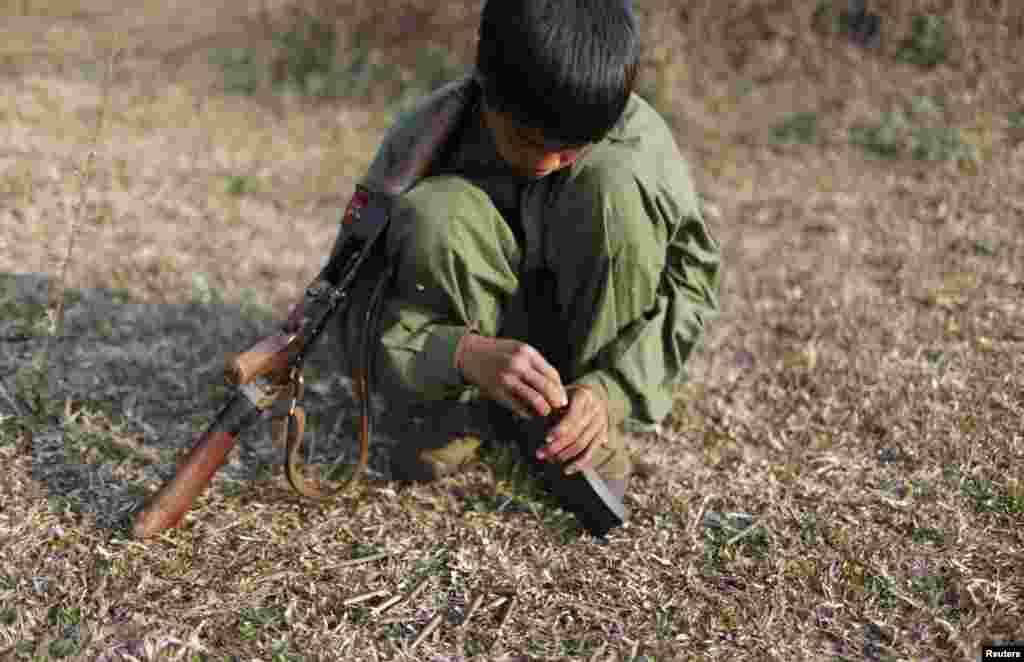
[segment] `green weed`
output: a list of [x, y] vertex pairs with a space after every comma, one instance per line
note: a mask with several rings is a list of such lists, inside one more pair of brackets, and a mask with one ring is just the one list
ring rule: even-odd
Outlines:
[[946, 59], [947, 47], [944, 21], [942, 17], [934, 14], [919, 15], [913, 16], [911, 35], [897, 55], [900, 60], [926, 67], [932, 67]]
[[257, 191], [257, 184], [254, 178], [242, 175], [238, 175], [229, 177], [224, 190], [230, 195], [237, 197], [246, 196]]
[[946, 589], [944, 580], [941, 576], [935, 575], [925, 575], [927, 576], [913, 578], [910, 585], [912, 592], [923, 597], [930, 608], [936, 608], [940, 606]]
[[958, 130], [951, 127], [919, 127], [914, 130], [911, 138], [912, 156], [918, 160], [934, 162], [941, 161], [974, 162], [978, 159], [974, 146], [964, 142], [961, 138]]
[[900, 150], [900, 140], [902, 135], [910, 126], [908, 119], [902, 111], [898, 110], [884, 114], [881, 122], [874, 125], [863, 125], [851, 127], [849, 134], [850, 141], [877, 156], [887, 158], [893, 158], [897, 156]]
[[896, 598], [893, 581], [887, 577], [869, 573], [865, 579], [865, 589], [876, 596], [879, 606], [883, 608], [890, 608], [894, 606], [896, 602]]
[[915, 527], [911, 533], [911, 537], [915, 542], [942, 545], [944, 542], [944, 535], [942, 531], [936, 528], [930, 527]]
[[52, 641], [48, 647], [49, 656], [59, 659], [76, 655], [79, 651], [79, 646], [78, 642], [70, 638], [63, 638]]
[[563, 640], [562, 645], [565, 654], [571, 656], [584, 656], [589, 658], [594, 649], [594, 643], [590, 640], [578, 638], [572, 638]]
[[817, 541], [817, 523], [816, 514], [812, 513], [805, 513], [800, 519], [800, 538], [802, 543], [809, 546], [815, 545]]
[[224, 88], [227, 92], [237, 94], [252, 95], [269, 80], [269, 69], [265, 64], [257, 60], [251, 52], [243, 48], [219, 49], [214, 51], [211, 56], [211, 63], [221, 66], [224, 76]]
[[49, 396], [49, 374], [47, 356], [45, 351], [40, 350], [33, 355], [30, 361], [17, 370], [15, 377], [15, 389], [19, 398], [28, 405], [37, 419], [43, 419], [56, 413], [59, 405], [51, 400]]
[[668, 639], [672, 635], [674, 627], [673, 622], [673, 612], [672, 608], [667, 609], [657, 608], [655, 611], [655, 632], [657, 637], [661, 640]]
[[35, 648], [35, 642], [23, 640], [18, 642], [15, 646], [14, 649], [15, 656], [22, 659], [28, 659], [32, 658]]
[[797, 112], [786, 118], [783, 122], [772, 129], [772, 137], [776, 142], [787, 143], [811, 144], [816, 140], [818, 118], [815, 112]]
[[1011, 128], [1016, 129], [1024, 129], [1024, 110], [1021, 110], [1010, 113], [1008, 117], [1008, 121]]
[[200, 272], [192, 274], [192, 298], [194, 302], [203, 305], [222, 305], [224, 301], [221, 293], [210, 285], [206, 275]]
[[0, 609], [0, 625], [11, 625], [17, 620], [17, 613], [15, 609], [7, 607]]
[[944, 108], [944, 104], [939, 98], [927, 95], [922, 95], [914, 98], [911, 103], [911, 108], [914, 115], [936, 115], [941, 114]]

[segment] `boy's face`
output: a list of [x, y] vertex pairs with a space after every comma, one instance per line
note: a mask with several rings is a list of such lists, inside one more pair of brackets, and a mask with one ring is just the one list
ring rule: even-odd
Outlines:
[[558, 146], [545, 139], [539, 130], [525, 127], [515, 122], [510, 116], [485, 107], [483, 111], [485, 124], [492, 132], [500, 157], [523, 176], [538, 179], [571, 165], [583, 155], [589, 146], [571, 147]]

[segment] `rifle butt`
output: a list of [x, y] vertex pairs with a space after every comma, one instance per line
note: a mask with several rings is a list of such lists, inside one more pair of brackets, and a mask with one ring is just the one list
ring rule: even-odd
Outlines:
[[260, 410], [242, 396], [236, 396], [194, 446], [186, 459], [178, 468], [174, 477], [162, 486], [135, 518], [132, 530], [133, 536], [138, 539], [150, 538], [179, 524], [198, 496], [205, 490], [215, 473], [226, 461], [242, 430], [260, 417]]

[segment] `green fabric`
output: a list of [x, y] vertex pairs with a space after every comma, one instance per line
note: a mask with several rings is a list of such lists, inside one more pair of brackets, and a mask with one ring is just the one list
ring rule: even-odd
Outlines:
[[[614, 427], [626, 417], [653, 424], [670, 411], [673, 387], [684, 378], [684, 363], [700, 340], [706, 323], [718, 311], [719, 251], [703, 220], [687, 167], [666, 124], [650, 106], [634, 94], [617, 127], [570, 168], [535, 182], [505, 175], [485, 128], [472, 116], [451, 158], [399, 199], [387, 238], [387, 249], [398, 268], [384, 307], [377, 363], [377, 388], [390, 398], [463, 399], [473, 396], [454, 366], [454, 349], [469, 323], [476, 322], [484, 335], [519, 338], [537, 347], [562, 374], [564, 383], [589, 384], [607, 395]], [[364, 182], [370, 182], [426, 121], [439, 95], [466, 93], [458, 83], [436, 94], [391, 130]]]

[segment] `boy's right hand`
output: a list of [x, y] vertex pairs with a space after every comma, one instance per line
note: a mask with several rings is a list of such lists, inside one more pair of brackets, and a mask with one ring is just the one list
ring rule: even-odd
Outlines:
[[458, 368], [466, 380], [479, 388], [484, 396], [501, 404], [524, 418], [530, 418], [535, 415], [546, 416], [554, 409], [565, 406], [569, 401], [557, 370], [546, 361], [539, 351], [527, 344], [516, 340], [488, 337], [472, 332], [464, 335], [456, 352]]

